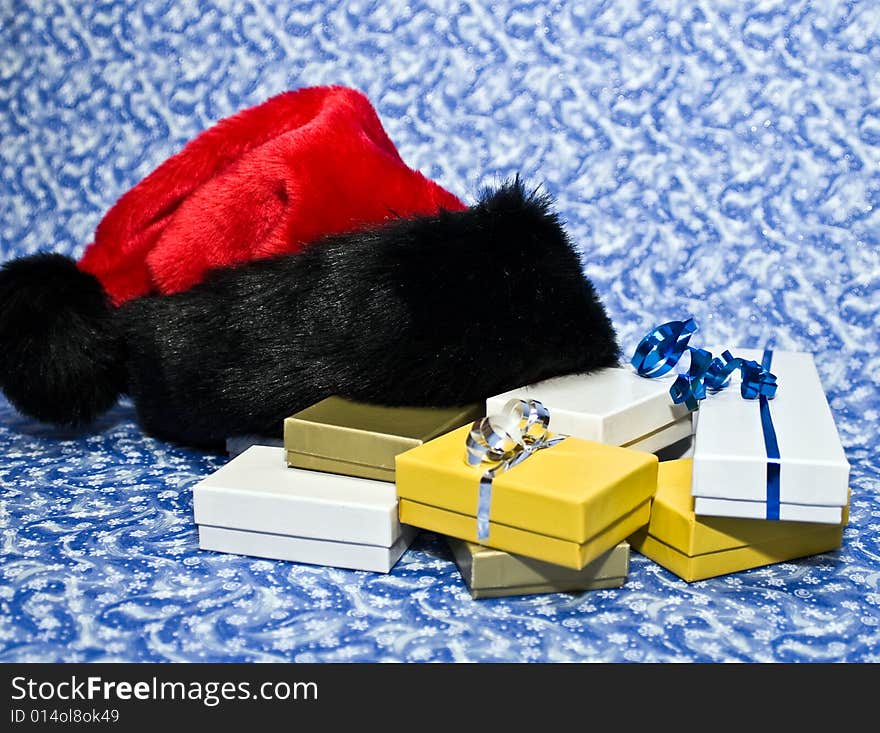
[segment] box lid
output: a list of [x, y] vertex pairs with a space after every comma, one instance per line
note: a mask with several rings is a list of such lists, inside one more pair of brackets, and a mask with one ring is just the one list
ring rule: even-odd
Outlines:
[[284, 444], [287, 451], [329, 459], [336, 459], [350, 463], [394, 470], [394, 459], [397, 454], [471, 422], [483, 415], [483, 406], [479, 404], [448, 408], [390, 407], [361, 403], [334, 396], [325, 399], [287, 418], [284, 424]]
[[773, 521], [724, 517], [705, 517], [695, 515], [693, 509], [694, 500], [690, 493], [693, 459], [682, 459], [659, 463], [657, 490], [653, 500], [647, 533], [689, 556], [693, 556], [759, 544], [816, 531], [816, 525], [807, 522]]
[[688, 415], [689, 411], [684, 405], [674, 405], [669, 393], [673, 378], [648, 379], [638, 376], [633, 370], [623, 367], [611, 367], [589, 374], [570, 375], [547, 380], [506, 392], [488, 399], [486, 403], [487, 414], [498, 414], [509, 399], [538, 399], [549, 409], [552, 416], [551, 424], [554, 431], [580, 438], [615, 445], [623, 445], [637, 440]]
[[[847, 501], [849, 485], [849, 466], [812, 356], [807, 353], [772, 351], [769, 369], [777, 376], [779, 387], [775, 398], [767, 401], [767, 411], [778, 446], [779, 482], [778, 500], [783, 503], [843, 506]], [[694, 457], [693, 495], [726, 499], [768, 501], [768, 452], [760, 401], [742, 399], [736, 374], [728, 388], [703, 400], [697, 415]], [[762, 362], [764, 351], [751, 349], [733, 349], [737, 356]]]
[[[658, 459], [652, 454], [569, 437], [552, 447], [540, 450], [511, 469], [497, 475], [493, 484], [489, 519], [496, 523], [574, 542], [583, 543], [647, 500], [655, 491]], [[468, 465], [465, 459], [466, 438], [470, 429], [469, 424], [397, 456], [396, 463], [398, 495], [402, 498], [477, 518], [480, 479], [487, 468]]]
[[283, 448], [254, 445], [194, 486], [193, 490], [195, 523], [206, 525], [334, 541], [391, 546], [400, 534], [395, 487], [387, 482], [322, 473], [287, 467]]

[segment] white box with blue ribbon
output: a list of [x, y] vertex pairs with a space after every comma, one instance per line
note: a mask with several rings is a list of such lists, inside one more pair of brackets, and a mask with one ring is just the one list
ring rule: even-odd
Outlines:
[[486, 414], [498, 414], [511, 399], [538, 400], [552, 412], [555, 431], [577, 438], [649, 452], [654, 452], [689, 438], [693, 432], [691, 414], [687, 406], [673, 404], [669, 391], [674, 376], [658, 379], [642, 379], [630, 367], [611, 367], [588, 374], [577, 374], [549, 379], [489, 398], [486, 402]]
[[399, 523], [397, 497], [394, 485], [387, 482], [287, 467], [284, 447], [253, 445], [197, 484], [193, 490], [194, 517], [199, 529], [199, 549], [305, 563], [388, 573], [415, 537], [416, 529]]
[[733, 384], [701, 401], [696, 417], [692, 488], [695, 514], [700, 515], [787, 520], [840, 525], [848, 500], [850, 468], [812, 356], [807, 353], [746, 349], [734, 349], [738, 357], [753, 360], [777, 376], [778, 388], [775, 398], [743, 399], [737, 385]]

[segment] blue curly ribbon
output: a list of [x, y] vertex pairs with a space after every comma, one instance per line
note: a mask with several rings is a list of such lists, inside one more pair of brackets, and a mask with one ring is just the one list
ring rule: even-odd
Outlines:
[[741, 396], [747, 400], [762, 397], [766, 400], [774, 399], [777, 389], [777, 378], [764, 366], [754, 361], [735, 357], [726, 349], [719, 357], [714, 357], [710, 351], [689, 346], [688, 342], [698, 326], [692, 317], [682, 321], [673, 321], [659, 325], [643, 337], [634, 352], [631, 363], [640, 376], [652, 378], [663, 376], [677, 366], [685, 354], [689, 355], [690, 363], [686, 372], [679, 374], [670, 389], [670, 394], [675, 404], [684, 404], [692, 411], [698, 409], [698, 402], [706, 398], [707, 392], [716, 392], [726, 387], [732, 374], [739, 369], [741, 376]]
[[778, 387], [777, 378], [770, 370], [773, 351], [764, 350], [761, 363], [736, 357], [726, 350], [718, 357], [713, 357], [712, 352], [688, 346], [688, 342], [698, 326], [692, 317], [684, 321], [672, 321], [656, 327], [640, 341], [631, 360], [632, 365], [641, 377], [661, 377], [677, 366], [687, 352], [691, 361], [686, 372], [680, 373], [670, 389], [670, 394], [675, 404], [683, 403], [691, 410], [697, 410], [699, 401], [706, 398], [708, 392], [716, 392], [724, 388], [735, 371], [739, 370], [741, 375], [741, 396], [746, 399], [758, 399], [766, 456], [766, 519], [778, 520], [780, 515], [780, 492], [781, 460], [777, 438], [768, 402], [775, 397]]
[[538, 400], [522, 400], [514, 399], [507, 403], [500, 414], [485, 417], [475, 421], [466, 439], [466, 462], [472, 466], [491, 464], [490, 468], [483, 473], [480, 479], [476, 523], [478, 541], [482, 542], [489, 537], [489, 519], [491, 507], [493, 482], [495, 477], [519, 464], [538, 451], [553, 446], [564, 440], [566, 436], [549, 437], [549, 410]]

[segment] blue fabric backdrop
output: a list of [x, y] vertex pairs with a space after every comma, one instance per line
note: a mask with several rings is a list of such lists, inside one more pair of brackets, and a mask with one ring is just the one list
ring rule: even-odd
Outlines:
[[473, 602], [440, 540], [426, 533], [387, 576], [199, 552], [192, 520], [191, 486], [225, 459], [171, 447], [141, 434], [124, 402], [87, 433], [63, 433], [19, 416], [0, 398], [0, 524], [3, 532], [0, 595], [0, 660], [337, 660], [876, 661], [880, 658], [880, 469], [878, 465], [880, 278], [880, 9], [875, 2], [603, 2], [448, 2], [437, 0], [327, 2], [0, 0], [0, 261], [46, 248], [78, 255], [114, 200], [194, 135], [218, 119], [286, 89], [333, 82], [357, 86], [370, 97], [406, 161], [466, 198], [516, 172], [550, 191], [627, 346], [652, 324], [692, 313], [702, 325], [705, 342], [814, 351], [852, 468], [852, 512], [842, 551], [689, 585], [638, 555], [624, 589]]

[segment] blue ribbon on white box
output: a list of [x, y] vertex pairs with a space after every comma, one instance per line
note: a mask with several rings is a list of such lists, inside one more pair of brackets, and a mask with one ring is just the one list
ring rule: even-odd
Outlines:
[[[682, 321], [671, 321], [658, 326], [644, 336], [635, 349], [631, 363], [640, 376], [651, 378], [663, 376], [679, 366], [678, 375], [669, 392], [675, 405], [683, 403], [692, 411], [698, 409], [699, 402], [707, 397], [707, 392], [716, 392], [726, 387], [732, 375], [739, 369], [741, 377], [740, 393], [743, 399], [758, 399], [767, 460], [766, 500], [766, 519], [779, 519], [780, 507], [780, 457], [778, 444], [768, 402], [775, 397], [778, 387], [776, 376], [770, 372], [773, 351], [765, 349], [761, 363], [736, 357], [726, 350], [717, 358], [711, 352], [689, 346], [689, 340], [698, 327], [693, 317]], [[683, 370], [679, 365], [685, 356], [689, 356], [689, 365]]]
[[549, 430], [550, 415], [548, 410], [539, 400], [524, 400], [514, 399], [506, 403], [500, 414], [484, 417], [474, 422], [466, 440], [466, 462], [471, 466], [491, 464], [490, 468], [483, 473], [480, 479], [476, 520], [478, 541], [482, 542], [489, 537], [489, 519], [491, 506], [493, 481], [496, 476], [514, 467], [538, 451], [556, 445], [567, 437], [563, 435], [550, 437]]

